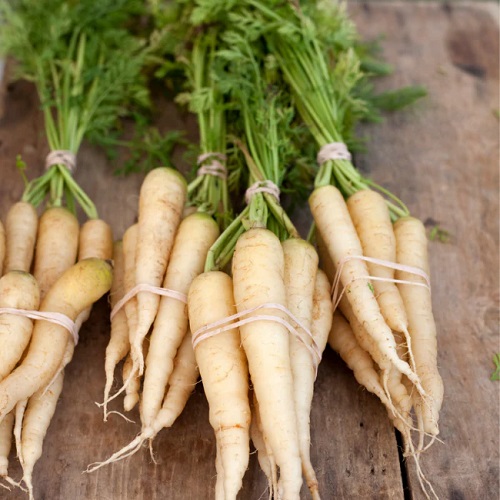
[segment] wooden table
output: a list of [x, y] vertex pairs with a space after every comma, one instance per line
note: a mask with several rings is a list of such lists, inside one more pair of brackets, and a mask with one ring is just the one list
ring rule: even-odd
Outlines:
[[[446, 391], [441, 417], [441, 439], [422, 457], [423, 469], [441, 499], [468, 500], [499, 498], [499, 383], [490, 380], [493, 353], [500, 351], [498, 334], [499, 134], [498, 5], [491, 3], [375, 2], [350, 4], [349, 8], [363, 36], [369, 39], [385, 33], [382, 45], [385, 58], [395, 66], [395, 74], [379, 81], [380, 90], [408, 84], [422, 84], [430, 95], [410, 110], [386, 117], [384, 124], [363, 127], [361, 133], [369, 138], [368, 152], [355, 161], [361, 170], [405, 200], [413, 214], [430, 224], [437, 222], [451, 233], [450, 243], [430, 242], [434, 308], [439, 334], [439, 365]], [[45, 442], [44, 454], [35, 469], [35, 492], [38, 499], [104, 500], [213, 499], [215, 445], [202, 386], [198, 384], [183, 414], [172, 429], [162, 431], [153, 444], [158, 464], [153, 464], [146, 448], [131, 458], [88, 475], [81, 473], [90, 462], [103, 459], [130, 441], [140, 428], [117, 417], [105, 424], [94, 402], [102, 400], [104, 351], [109, 330], [107, 303], [102, 299], [83, 328], [73, 362], [67, 368], [64, 390]], [[412, 462], [401, 461], [396, 435], [379, 400], [360, 388], [342, 361], [328, 349], [320, 366], [312, 414], [312, 455], [324, 499], [422, 499]], [[3, 218], [10, 204], [17, 200], [23, 187], [14, 167], [15, 154], [21, 153], [28, 164], [30, 178], [41, 172], [46, 147], [37, 100], [29, 83], [3, 84], [0, 99], [0, 214]], [[97, 203], [101, 216], [111, 222], [117, 238], [134, 221], [141, 175], [118, 179], [103, 153], [87, 145], [81, 150], [76, 178]], [[253, 454], [240, 498], [246, 500], [266, 498], [266, 482]], [[166, 128], [186, 127], [185, 119], [171, 106], [164, 107], [159, 120]], [[23, 498], [22, 492], [0, 492], [1, 499]], [[20, 478], [20, 468], [12, 456], [11, 475]], [[131, 417], [138, 421], [136, 410]]]

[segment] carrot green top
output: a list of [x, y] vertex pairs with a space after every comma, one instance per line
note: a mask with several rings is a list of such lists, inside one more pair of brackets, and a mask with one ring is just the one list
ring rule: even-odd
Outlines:
[[118, 118], [130, 112], [130, 105], [148, 106], [149, 102], [145, 79], [140, 75], [146, 53], [142, 42], [124, 29], [125, 24], [141, 12], [141, 3], [136, 0], [88, 0], [84, 2], [69, 2], [62, 0], [15, 0], [0, 3], [0, 46], [2, 53], [14, 57], [17, 63], [18, 76], [33, 81], [37, 89], [44, 116], [47, 141], [51, 151], [46, 172], [26, 185], [23, 200], [37, 206], [45, 202], [51, 206], [65, 205], [74, 213], [78, 204], [90, 218], [97, 218], [97, 212], [93, 203], [78, 185], [72, 175], [75, 158], [84, 137], [96, 140], [104, 140], [116, 125]]

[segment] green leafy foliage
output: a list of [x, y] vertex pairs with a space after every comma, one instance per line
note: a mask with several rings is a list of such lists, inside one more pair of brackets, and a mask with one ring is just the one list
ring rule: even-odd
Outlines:
[[[142, 70], [148, 55], [144, 40], [134, 37], [126, 27], [142, 12], [142, 3], [136, 0], [87, 0], [83, 2], [71, 2], [60, 0], [15, 0], [0, 3], [0, 51], [16, 59], [17, 76], [35, 82], [44, 114], [47, 139], [51, 150], [68, 150], [76, 154], [84, 137], [101, 143], [116, 126], [119, 118], [127, 115], [135, 108], [149, 107], [149, 94]], [[90, 218], [98, 215], [91, 201], [81, 190], [64, 166], [54, 165], [42, 176], [27, 185], [23, 198], [37, 205], [47, 198], [49, 205], [62, 205], [64, 198], [68, 207], [74, 207], [76, 199]]]

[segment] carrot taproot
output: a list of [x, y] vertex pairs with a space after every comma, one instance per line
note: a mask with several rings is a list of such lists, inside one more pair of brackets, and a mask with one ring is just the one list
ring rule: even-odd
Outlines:
[[[303, 474], [313, 499], [319, 498], [319, 486], [310, 456], [310, 414], [316, 374], [316, 370], [319, 360], [313, 357], [307, 346], [311, 347], [313, 342], [312, 334], [303, 336], [302, 341], [294, 335], [290, 335], [290, 358], [293, 377], [294, 396], [297, 421], [297, 426]], [[284, 281], [286, 293], [287, 308], [310, 333], [313, 313], [313, 298], [316, 281], [316, 275], [318, 267], [318, 256], [313, 246], [301, 239], [291, 238], [282, 243], [284, 259]]]
[[[195, 348], [195, 354], [209, 406], [209, 421], [215, 432], [216, 439], [219, 444], [220, 457], [224, 478], [224, 496], [226, 500], [235, 499], [242, 485], [242, 479], [248, 465], [249, 455], [249, 447], [250, 407], [248, 399], [248, 369], [238, 329], [234, 328], [200, 341]], [[207, 325], [228, 317], [236, 313], [232, 279], [226, 274], [219, 271], [205, 272], [194, 279], [189, 289], [188, 300], [189, 319], [191, 330], [195, 332]]]
[[[427, 394], [427, 398], [421, 399], [414, 409], [422, 416], [424, 431], [436, 437], [439, 432], [438, 422], [440, 409], [443, 401], [444, 387], [437, 365], [437, 331], [432, 309], [432, 301], [430, 291], [424, 278], [411, 272], [405, 271], [396, 271], [397, 279], [413, 283], [398, 283], [398, 287], [402, 297], [408, 318], [409, 331], [412, 342], [416, 368], [417, 373]], [[412, 217], [405, 217], [398, 220], [394, 225], [394, 230], [396, 237], [396, 259], [398, 263], [420, 269], [429, 277], [429, 267], [426, 232], [424, 226], [420, 220]]]
[[[127, 320], [124, 308], [122, 308], [111, 318], [110, 339], [106, 348], [105, 357], [105, 373], [106, 381], [105, 383], [103, 404], [104, 410], [104, 420], [107, 421], [107, 404], [114, 379], [114, 372], [117, 365], [127, 354], [130, 347]], [[113, 249], [114, 273], [112, 286], [110, 293], [110, 302], [112, 311], [118, 302], [124, 295], [124, 266], [123, 241], [115, 241]]]
[[63, 387], [64, 371], [61, 370], [54, 381], [47, 390], [41, 388], [29, 398], [22, 422], [21, 445], [18, 449], [18, 454], [23, 470], [23, 480], [28, 490], [30, 500], [34, 500], [32, 478], [34, 466], [41, 456], [45, 437], [51, 421], [56, 409], [57, 403]]
[[[396, 262], [396, 242], [388, 208], [384, 198], [378, 193], [372, 190], [366, 189], [357, 192], [347, 199], [347, 205], [349, 212], [362, 246], [364, 256], [371, 257], [392, 263]], [[382, 278], [382, 280], [373, 280], [373, 286], [376, 298], [379, 304], [382, 315], [391, 329], [400, 332], [407, 329], [407, 319], [403, 303], [396, 285], [391, 281], [394, 277], [394, 268], [371, 262], [366, 263], [371, 276]]]
[[5, 416], [5, 418], [0, 423], [0, 479], [4, 479], [10, 484], [12, 484], [12, 479], [11, 481], [8, 475], [9, 456], [12, 444], [14, 420], [14, 410]]
[[278, 489], [277, 484], [277, 467], [268, 442], [263, 433], [262, 424], [260, 415], [258, 402], [255, 396], [255, 392], [252, 390], [252, 418], [250, 428], [250, 437], [257, 451], [258, 462], [268, 481], [269, 500], [276, 497]]
[[192, 344], [191, 334], [188, 330], [177, 352], [174, 362], [174, 366], [171, 374], [169, 380], [162, 406], [153, 424], [154, 429], [158, 429], [171, 427], [182, 412], [197, 382], [199, 371]]
[[[37, 320], [33, 329], [32, 337], [28, 351], [21, 364], [7, 377], [0, 384], [0, 421], [15, 406], [17, 402], [27, 398], [50, 381], [61, 364], [65, 351], [67, 340], [70, 334], [63, 326], [44, 320]], [[91, 305], [110, 289], [112, 278], [112, 269], [109, 263], [100, 259], [86, 259], [75, 264], [66, 271], [62, 275], [50, 289], [40, 305], [40, 311], [60, 313], [74, 321], [80, 312]]]
[[5, 226], [6, 240], [5, 272], [16, 270], [30, 272], [33, 259], [38, 227], [38, 215], [34, 206], [30, 203], [21, 201], [16, 203], [11, 206], [7, 214]]
[[[167, 385], [174, 366], [174, 359], [178, 349], [188, 329], [188, 317], [187, 304], [175, 297], [163, 296], [161, 298], [150, 339], [150, 346], [146, 360], [141, 405], [141, 422], [145, 428], [150, 427], [161, 407]], [[219, 235], [218, 226], [214, 219], [207, 214], [196, 212], [183, 219], [178, 228], [171, 254], [170, 261], [163, 283], [163, 288], [171, 290], [181, 295], [187, 296], [189, 288], [194, 278], [203, 272], [207, 252]]]
[[[301, 465], [293, 390], [293, 378], [290, 364], [289, 345], [289, 334], [285, 326], [273, 320], [263, 319], [240, 326], [242, 344], [247, 356], [251, 379], [259, 405], [264, 435], [268, 439], [272, 453], [280, 470], [279, 487], [280, 492], [285, 500], [299, 498], [302, 481]], [[238, 240], [233, 257], [232, 267], [235, 299], [239, 313], [270, 303], [276, 303], [286, 307], [286, 293], [283, 279], [284, 271], [284, 256], [279, 239], [270, 230], [259, 228], [252, 228], [241, 235]], [[284, 313], [275, 309], [264, 308], [249, 314], [249, 317], [267, 315], [285, 321]]]
[[[163, 281], [177, 229], [181, 219], [186, 197], [187, 185], [185, 180], [181, 174], [171, 168], [161, 167], [149, 172], [142, 183], [139, 200], [137, 253], [136, 257], [135, 284], [145, 284], [160, 287]], [[137, 294], [137, 325], [134, 333], [132, 331], [131, 351], [135, 369], [142, 375], [144, 368], [144, 358], [142, 350], [142, 343], [155, 319], [160, 299], [157, 294], [147, 291], [142, 291]]]
[[[33, 328], [33, 320], [28, 317], [15, 314], [0, 314], [0, 354], [0, 381], [9, 375], [18, 362], [29, 343]], [[7, 308], [29, 310], [38, 310], [40, 299], [40, 293], [38, 285], [34, 277], [29, 273], [22, 271], [10, 271], [0, 279], [0, 308]]]
[[367, 266], [370, 274], [375, 296], [379, 304], [381, 313], [389, 327], [394, 331], [403, 333], [409, 358], [409, 364], [415, 371], [415, 364], [412, 353], [411, 341], [408, 331], [408, 321], [403, 301], [394, 280], [395, 270], [390, 264], [396, 262], [396, 241], [388, 207], [383, 197], [378, 193], [368, 188], [357, 192], [348, 198], [347, 203], [348, 209], [362, 246], [364, 256], [386, 262], [385, 264], [368, 261]]
[[129, 351], [122, 368], [122, 377], [125, 389], [125, 395], [123, 403], [124, 410], [128, 412], [134, 408], [139, 401], [140, 397], [139, 393], [140, 391], [141, 378], [137, 371], [133, 371], [133, 361]]
[[312, 321], [311, 332], [319, 351], [323, 352], [326, 346], [330, 332], [333, 314], [333, 305], [331, 300], [330, 283], [326, 273], [321, 269], [317, 269], [313, 299]]

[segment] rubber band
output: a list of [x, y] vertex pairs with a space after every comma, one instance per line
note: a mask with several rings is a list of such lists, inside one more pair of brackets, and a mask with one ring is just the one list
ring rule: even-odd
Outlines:
[[76, 169], [76, 155], [72, 151], [66, 150], [54, 150], [49, 152], [46, 158], [45, 163], [45, 169], [49, 169], [51, 167], [55, 165], [63, 165], [73, 174]]
[[38, 320], [48, 321], [63, 327], [71, 333], [75, 346], [78, 344], [79, 338], [79, 326], [67, 316], [61, 313], [55, 312], [47, 312], [32, 310], [28, 310], [6, 307], [2, 307], [0, 310], [0, 314], [10, 314], [27, 317], [31, 319]]
[[323, 145], [317, 155], [317, 163], [321, 166], [326, 162], [332, 160], [346, 160], [350, 161], [352, 158], [351, 154], [348, 150], [346, 144], [341, 142], [334, 142]]
[[[211, 175], [226, 180], [227, 178], [227, 170], [225, 166], [220, 162], [225, 162], [227, 158], [225, 154], [214, 152], [210, 152], [199, 155], [197, 159], [197, 165], [200, 166], [197, 172], [197, 176], [206, 175]], [[211, 158], [211, 162], [203, 166], [202, 163]]]
[[248, 206], [249, 205], [254, 195], [258, 193], [266, 193], [271, 195], [275, 198], [278, 203], [280, 202], [280, 190], [276, 184], [269, 180], [265, 180], [263, 181], [258, 181], [253, 184], [246, 190], [245, 195], [245, 200]]
[[130, 300], [140, 292], [145, 291], [153, 293], [158, 295], [165, 296], [175, 299], [187, 305], [187, 296], [180, 292], [174, 290], [158, 287], [144, 283], [135, 286], [124, 295], [115, 305], [111, 312], [110, 317], [111, 321], [121, 308]]
[[[398, 283], [426, 287], [431, 294], [430, 277], [421, 269], [416, 267], [361, 255], [348, 255], [340, 261], [333, 281], [331, 290], [332, 296], [332, 301], [334, 305], [334, 310], [336, 309], [344, 292], [349, 285], [355, 281], [362, 279]], [[424, 279], [425, 283], [414, 281], [386, 278], [379, 277], [370, 275], [353, 278], [343, 286], [342, 290], [339, 295], [339, 288], [341, 280], [341, 274], [346, 261], [357, 259], [401, 271], [417, 275]]]
[[[193, 350], [202, 341], [224, 332], [252, 322], [264, 320], [273, 321], [281, 324], [286, 327], [289, 332], [295, 335], [298, 340], [302, 342], [311, 353], [316, 372], [322, 357], [322, 354], [309, 329], [304, 326], [301, 321], [297, 318], [283, 305], [276, 303], [265, 303], [253, 308], [245, 310], [200, 327], [197, 331], [192, 334]], [[257, 315], [242, 319], [241, 318], [263, 308], [270, 309], [276, 309], [286, 314], [311, 340], [311, 344], [307, 343], [297, 329], [287, 321], [279, 316], [267, 315]]]

